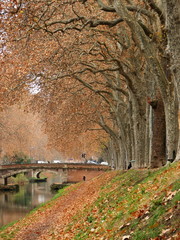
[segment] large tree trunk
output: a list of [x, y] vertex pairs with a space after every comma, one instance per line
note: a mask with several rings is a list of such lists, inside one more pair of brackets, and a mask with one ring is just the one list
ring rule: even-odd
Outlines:
[[165, 8], [166, 8], [166, 22], [168, 41], [168, 45], [167, 50], [170, 56], [171, 66], [172, 78], [173, 76], [174, 83], [176, 87], [178, 99], [178, 115], [179, 127], [178, 131], [179, 133], [178, 148], [176, 156], [176, 160], [180, 160], [180, 1], [178, 0], [167, 0]]
[[145, 140], [146, 130], [145, 132], [146, 127], [146, 123], [144, 120], [142, 115], [140, 114], [139, 107], [137, 100], [137, 99], [132, 93], [132, 99], [131, 97], [132, 103], [132, 114], [131, 112], [132, 118], [132, 125], [131, 127], [133, 130], [134, 146], [131, 147], [133, 147], [134, 155], [132, 160], [136, 160], [135, 161], [134, 167], [137, 168], [144, 167], [144, 163], [145, 163], [144, 159], [145, 155]]
[[178, 129], [177, 122], [177, 118], [178, 114], [176, 106], [176, 101], [171, 98], [166, 102], [165, 106], [166, 124], [166, 137], [167, 155], [167, 160], [173, 161], [177, 152], [177, 142], [178, 134], [177, 127]]
[[155, 104], [151, 106], [152, 108], [152, 145], [152, 149], [150, 166], [151, 168], [160, 167], [164, 165], [165, 165], [166, 157], [166, 126], [165, 119], [164, 106], [163, 102], [161, 98], [160, 97], [156, 103], [150, 103], [150, 105], [153, 104]]

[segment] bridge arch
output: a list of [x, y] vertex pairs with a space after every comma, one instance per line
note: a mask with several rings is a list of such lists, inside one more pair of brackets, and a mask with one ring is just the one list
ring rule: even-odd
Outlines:
[[44, 172], [47, 172], [54, 173], [58, 174], [58, 169], [51, 169], [53, 170], [45, 169], [37, 169], [33, 171], [33, 177], [36, 178], [40, 178], [40, 174]]
[[42, 172], [46, 172], [55, 173], [60, 177], [61, 181], [62, 182], [67, 181], [67, 170], [63, 169], [35, 169], [37, 170], [33, 170], [32, 175], [34, 178], [40, 178], [40, 175]]
[[23, 174], [28, 174], [32, 171], [28, 169], [23, 169], [21, 170], [16, 170], [8, 172], [2, 175], [1, 176], [0, 180], [2, 180], [0, 182], [5, 185], [9, 184], [8, 183], [8, 178], [13, 177], [14, 176], [15, 178], [18, 174], [25, 173]]

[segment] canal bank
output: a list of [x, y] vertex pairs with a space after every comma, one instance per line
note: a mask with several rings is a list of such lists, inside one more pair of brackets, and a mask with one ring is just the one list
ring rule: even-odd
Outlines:
[[115, 171], [107, 172], [96, 178], [70, 186], [64, 189], [60, 197], [50, 201], [10, 227], [5, 229], [0, 232], [0, 239], [5, 240], [69, 240], [73, 240], [92, 239], [90, 240], [111, 239], [116, 240], [125, 238], [134, 240], [147, 239], [178, 239], [178, 233], [179, 223], [178, 219], [179, 213], [179, 191], [180, 163], [176, 163], [169, 166], [158, 169], [134, 169], [127, 171]]
[[51, 200], [55, 194], [56, 193], [51, 191], [50, 187], [52, 183], [60, 181], [59, 177], [57, 176], [49, 176], [49, 177], [46, 182], [41, 182], [25, 183], [24, 185], [20, 185], [18, 191], [0, 191], [0, 227], [9, 223], [13, 221], [16, 221], [23, 217], [28, 213], [35, 208], [48, 201]]

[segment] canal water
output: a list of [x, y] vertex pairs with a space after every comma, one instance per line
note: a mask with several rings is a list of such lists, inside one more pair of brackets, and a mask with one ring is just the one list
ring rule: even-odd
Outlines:
[[50, 185], [55, 182], [60, 182], [59, 176], [52, 176], [47, 179], [47, 182], [35, 183], [29, 183], [22, 186], [20, 186], [20, 190], [17, 192], [0, 192], [0, 227], [9, 223], [17, 220], [23, 217], [33, 209], [41, 204], [46, 202], [50, 200], [54, 195], [56, 193], [52, 193], [50, 189]]

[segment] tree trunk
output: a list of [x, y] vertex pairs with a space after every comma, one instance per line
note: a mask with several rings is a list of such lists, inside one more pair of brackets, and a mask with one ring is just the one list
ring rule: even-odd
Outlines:
[[178, 117], [179, 125], [178, 132], [179, 136], [178, 143], [178, 147], [176, 156], [176, 160], [180, 160], [180, 61], [180, 32], [180, 1], [178, 0], [167, 0], [165, 8], [166, 8], [166, 23], [168, 40], [168, 44], [167, 51], [170, 56], [171, 69], [172, 75], [176, 89], [177, 93], [178, 101]]
[[145, 138], [145, 150], [144, 163], [145, 161], [144, 166], [144, 167], [148, 167], [149, 168], [151, 163], [152, 147], [152, 108], [149, 107], [149, 104], [147, 104], [146, 109], [146, 128], [145, 133], [146, 131]]
[[153, 112], [152, 117], [152, 134], [153, 132], [152, 139], [152, 152], [150, 166], [152, 168], [160, 167], [164, 165], [165, 165], [166, 159], [166, 126], [165, 119], [164, 106], [163, 102], [161, 98], [159, 98], [156, 105], [155, 106], [151, 106]]

